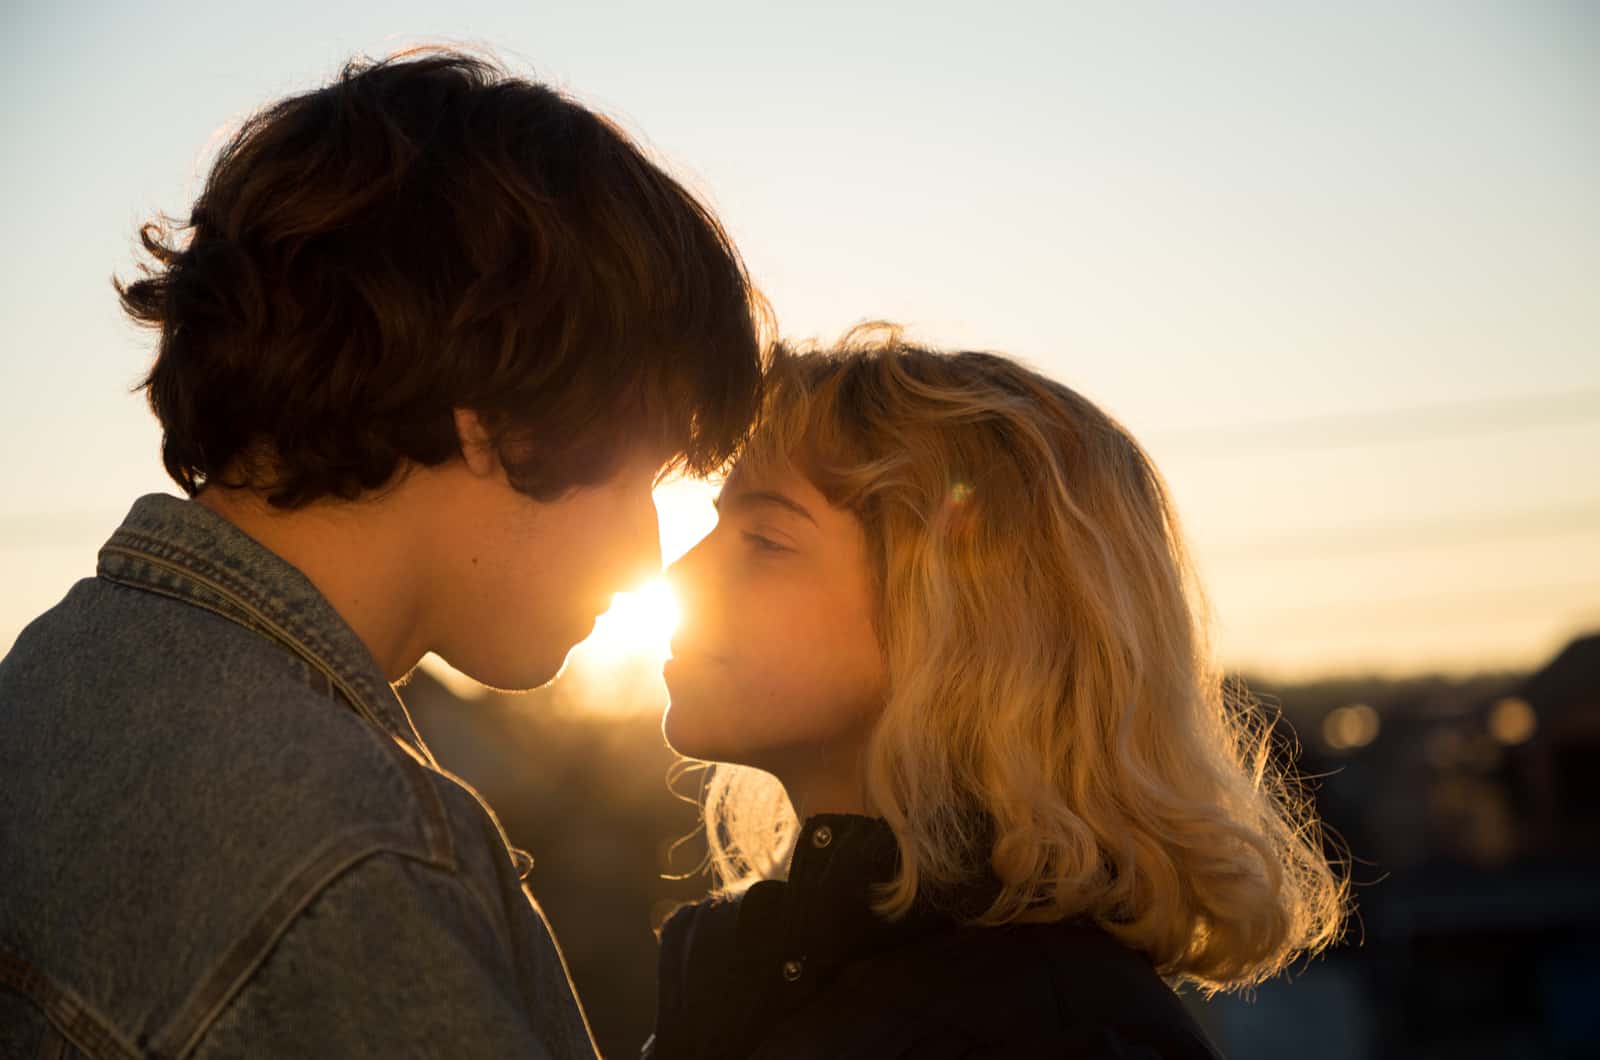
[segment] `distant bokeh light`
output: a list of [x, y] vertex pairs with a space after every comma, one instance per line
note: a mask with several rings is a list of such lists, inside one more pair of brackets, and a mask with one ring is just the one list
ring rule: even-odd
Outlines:
[[1532, 707], [1526, 700], [1519, 697], [1506, 697], [1497, 701], [1491, 710], [1488, 720], [1489, 730], [1494, 739], [1502, 745], [1511, 746], [1523, 743], [1531, 738], [1537, 726], [1537, 719]]
[[1373, 708], [1365, 704], [1353, 704], [1333, 710], [1324, 718], [1322, 728], [1324, 739], [1328, 746], [1336, 750], [1353, 750], [1370, 744], [1378, 735], [1380, 728], [1379, 714]]

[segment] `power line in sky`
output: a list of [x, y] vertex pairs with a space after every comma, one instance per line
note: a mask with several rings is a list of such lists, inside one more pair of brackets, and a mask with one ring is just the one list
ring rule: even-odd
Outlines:
[[1600, 580], [1557, 584], [1505, 586], [1466, 592], [1430, 593], [1401, 597], [1348, 598], [1284, 608], [1262, 610], [1245, 623], [1227, 623], [1239, 629], [1257, 630], [1290, 622], [1300, 629], [1310, 625], [1344, 628], [1354, 625], [1409, 616], [1429, 624], [1476, 622], [1488, 619], [1521, 616], [1565, 616], [1580, 622], [1587, 618], [1600, 619]]
[[1195, 549], [1204, 557], [1223, 560], [1327, 557], [1401, 551], [1450, 545], [1537, 539], [1600, 530], [1600, 498], [1573, 505], [1443, 519], [1347, 526], [1298, 532], [1208, 546], [1198, 541]]
[[1267, 445], [1275, 449], [1351, 448], [1472, 437], [1595, 422], [1600, 422], [1600, 387], [1553, 394], [1475, 400], [1237, 424], [1221, 424], [1144, 432], [1144, 436], [1172, 455], [1214, 455]]

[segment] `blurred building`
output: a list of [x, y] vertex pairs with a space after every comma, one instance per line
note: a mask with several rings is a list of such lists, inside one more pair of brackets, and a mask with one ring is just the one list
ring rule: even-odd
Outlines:
[[1576, 640], [1532, 677], [1330, 685], [1281, 690], [1283, 709], [1305, 740], [1299, 768], [1315, 781], [1316, 802], [1337, 846], [1349, 850], [1358, 916], [1347, 942], [1307, 968], [1297, 981], [1264, 986], [1253, 1003], [1221, 998], [1204, 1007], [1217, 1038], [1236, 1058], [1293, 1054], [1299, 1057], [1593, 1057], [1600, 1049], [1600, 866], [1594, 782], [1600, 763], [1600, 635]]

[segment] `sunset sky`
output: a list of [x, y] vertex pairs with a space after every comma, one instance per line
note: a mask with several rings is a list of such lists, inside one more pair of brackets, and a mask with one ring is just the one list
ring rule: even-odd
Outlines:
[[[0, 401], [0, 648], [93, 567], [95, 549], [141, 492], [177, 490], [160, 471], [157, 428], [132, 386], [148, 362], [152, 339], [120, 318], [109, 277], [132, 272], [135, 227], [156, 211], [186, 212], [219, 139], [256, 105], [324, 82], [347, 56], [435, 40], [489, 44], [518, 71], [556, 83], [629, 127], [719, 211], [789, 335], [829, 338], [865, 317], [902, 321], [923, 342], [1010, 352], [1097, 400], [1147, 444], [1172, 484], [1213, 596], [1228, 663], [1287, 678], [1348, 669], [1407, 672], [1535, 665], [1600, 614], [1600, 6], [1585, 3], [1103, 4], [394, 3], [353, 7], [287, 0], [273, 5], [8, 3], [0, 15], [5, 84], [0, 317], [7, 329]], [[706, 524], [703, 490], [662, 505], [670, 554]]]

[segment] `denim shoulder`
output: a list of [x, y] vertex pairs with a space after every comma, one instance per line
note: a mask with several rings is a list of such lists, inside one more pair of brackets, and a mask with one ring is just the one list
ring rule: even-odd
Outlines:
[[[57, 1029], [73, 1019], [82, 1024], [71, 1037], [103, 1041], [135, 1055], [188, 1041], [248, 979], [295, 920], [328, 886], [370, 858], [391, 856], [460, 879], [474, 906], [491, 919], [486, 946], [504, 946], [508, 923], [521, 916], [522, 930], [540, 934], [534, 910], [516, 907], [515, 870], [497, 823], [465, 785], [432, 770], [322, 690], [296, 657], [236, 622], [183, 602], [89, 578], [26, 630], [0, 665], [0, 840], [8, 875], [0, 894], [0, 994], [8, 1006], [21, 994]], [[0, 1034], [0, 1053], [11, 1056], [10, 1041]]]

